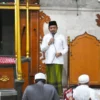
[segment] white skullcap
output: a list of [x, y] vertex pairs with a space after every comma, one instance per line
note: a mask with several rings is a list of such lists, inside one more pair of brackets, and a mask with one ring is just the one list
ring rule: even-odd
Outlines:
[[85, 74], [83, 74], [79, 76], [78, 81], [80, 83], [88, 83], [89, 81], [89, 76]]
[[45, 79], [46, 81], [46, 75], [42, 73], [37, 73], [35, 76], [35, 80], [38, 79]]

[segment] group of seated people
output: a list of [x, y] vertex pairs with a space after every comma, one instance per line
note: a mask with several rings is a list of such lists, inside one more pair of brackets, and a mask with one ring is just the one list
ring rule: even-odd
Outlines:
[[[53, 88], [55, 87], [49, 84], [46, 84], [46, 75], [42, 73], [37, 73], [35, 76], [35, 82], [36, 84], [31, 85], [27, 86], [27, 88], [25, 90], [23, 95], [22, 100], [60, 100], [59, 96], [55, 88]], [[78, 85], [77, 87], [73, 89], [71, 88], [67, 90], [65, 90], [63, 96], [64, 94], [64, 100], [100, 100], [99, 96], [98, 95], [95, 90], [89, 87], [89, 82], [90, 80], [88, 75], [84, 74], [82, 75], [80, 75], [78, 79]]]

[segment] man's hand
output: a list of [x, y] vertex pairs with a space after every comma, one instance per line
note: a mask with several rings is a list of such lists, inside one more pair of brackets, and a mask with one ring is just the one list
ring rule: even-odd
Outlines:
[[49, 42], [48, 41], [48, 45], [50, 45], [54, 43], [54, 38], [51, 38]]
[[58, 57], [62, 56], [62, 54], [60, 53], [56, 53], [55, 56]]

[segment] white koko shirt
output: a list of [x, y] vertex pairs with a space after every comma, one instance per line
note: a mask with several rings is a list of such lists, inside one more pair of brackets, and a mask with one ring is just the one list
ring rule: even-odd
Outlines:
[[[68, 51], [68, 47], [64, 36], [60, 34], [56, 33], [54, 36], [54, 43], [50, 45], [48, 45], [48, 43], [52, 37], [53, 37], [51, 33], [49, 33], [45, 35], [42, 42], [41, 47], [41, 51], [44, 52], [45, 52], [45, 63], [48, 64], [64, 64], [64, 60], [63, 55]], [[57, 58], [55, 55], [57, 53], [62, 53], [62, 56], [61, 56]]]
[[92, 100], [100, 100], [98, 97], [99, 97], [95, 90], [91, 88], [87, 85], [80, 85], [76, 87], [73, 91], [73, 96], [75, 100], [89, 100], [90, 97], [91, 99]]

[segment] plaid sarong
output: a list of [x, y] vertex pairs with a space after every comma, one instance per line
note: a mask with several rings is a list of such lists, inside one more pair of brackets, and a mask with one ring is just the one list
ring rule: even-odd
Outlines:
[[62, 73], [63, 65], [61, 64], [47, 64], [46, 67], [47, 81], [48, 84], [52, 84], [56, 89], [59, 95], [61, 96], [63, 92], [62, 87]]

